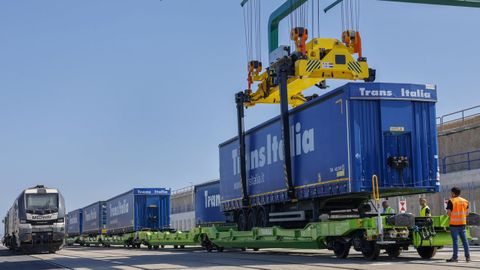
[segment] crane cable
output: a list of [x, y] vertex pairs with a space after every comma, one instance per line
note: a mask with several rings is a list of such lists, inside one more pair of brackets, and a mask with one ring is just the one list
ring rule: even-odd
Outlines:
[[349, 47], [353, 49], [353, 52], [358, 54], [359, 59], [363, 58], [362, 57], [362, 48], [360, 34], [359, 30], [360, 26], [360, 0], [343, 0], [341, 3], [341, 10], [342, 32], [342, 41]]
[[251, 85], [253, 84], [254, 78], [256, 76], [260, 73], [262, 68], [261, 59], [262, 58], [261, 53], [262, 49], [261, 40], [261, 25], [260, 21], [261, 11], [261, 0], [248, 0], [243, 7], [244, 26], [245, 34], [246, 49], [247, 63], [248, 61], [247, 67], [248, 75], [247, 79], [248, 83], [248, 89], [251, 89]]

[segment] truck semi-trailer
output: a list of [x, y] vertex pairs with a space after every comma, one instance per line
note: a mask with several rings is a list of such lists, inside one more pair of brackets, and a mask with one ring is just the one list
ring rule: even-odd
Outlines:
[[160, 230], [168, 228], [170, 223], [170, 190], [163, 188], [134, 188], [134, 189], [114, 197], [106, 201], [106, 226], [107, 234], [119, 234], [144, 230]]
[[82, 234], [82, 228], [83, 216], [82, 209], [78, 209], [73, 211], [72, 211], [67, 214], [66, 225], [66, 232], [68, 236], [68, 237], [72, 237], [79, 236]]
[[105, 229], [106, 221], [106, 205], [105, 201], [99, 201], [82, 208], [82, 234], [85, 236], [92, 236], [101, 235], [103, 230]]
[[264, 227], [272, 223], [287, 226], [300, 226], [309, 221], [317, 221], [320, 214], [338, 210], [354, 210], [361, 214], [369, 209], [364, 206], [372, 194], [372, 177], [377, 176], [379, 180], [380, 195], [384, 197], [439, 191], [437, 144], [435, 118], [436, 87], [432, 85], [385, 83], [349, 83], [291, 110], [289, 114], [291, 140], [290, 145], [293, 188], [295, 192], [293, 199], [287, 192], [289, 187], [284, 175], [283, 146], [280, 117], [274, 118], [245, 132], [247, 175], [247, 197], [243, 196], [240, 172], [240, 155], [238, 138], [234, 138], [219, 145], [220, 167], [220, 204], [229, 221], [237, 223], [240, 229], [248, 229], [254, 226]]
[[206, 225], [218, 224], [225, 223], [225, 215], [221, 212], [220, 207], [220, 180], [215, 180], [207, 182], [201, 184], [195, 185], [195, 217], [197, 226]]

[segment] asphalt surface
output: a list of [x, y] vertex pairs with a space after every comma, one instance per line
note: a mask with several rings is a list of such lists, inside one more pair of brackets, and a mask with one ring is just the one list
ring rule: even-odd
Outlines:
[[281, 270], [285, 269], [324, 270], [328, 269], [337, 270], [373, 269], [378, 270], [386, 269], [391, 270], [407, 270], [417, 269], [440, 270], [461, 269], [465, 270], [474, 269], [480, 269], [480, 246], [472, 246], [472, 263], [466, 263], [462, 255], [460, 263], [448, 263], [444, 261], [451, 256], [451, 248], [446, 248], [438, 251], [436, 256], [431, 260], [420, 259], [414, 250], [404, 251], [400, 258], [392, 259], [383, 254], [377, 261], [367, 261], [357, 252], [352, 251], [348, 259], [336, 259], [331, 251], [325, 250], [297, 250], [275, 249], [261, 250], [256, 252], [252, 251], [227, 250], [223, 252], [207, 252], [198, 248], [149, 250], [145, 248], [139, 249], [110, 248], [96, 247], [68, 247], [54, 254], [39, 254], [27, 255], [14, 253], [0, 246], [0, 270], [45, 269], [77, 269], [81, 270], [96, 269], [120, 269], [124, 270], [135, 269], [229, 269], [256, 269], [261, 270], [272, 269]]

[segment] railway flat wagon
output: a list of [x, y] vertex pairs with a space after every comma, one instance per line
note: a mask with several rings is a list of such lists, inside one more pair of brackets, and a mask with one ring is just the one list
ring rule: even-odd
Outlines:
[[160, 230], [169, 228], [170, 220], [170, 190], [163, 188], [134, 188], [134, 189], [114, 197], [106, 201], [106, 229], [108, 235], [120, 234], [145, 230]]
[[101, 235], [103, 230], [105, 229], [106, 217], [106, 205], [105, 201], [99, 201], [82, 208], [82, 234], [85, 236], [94, 236]]
[[67, 214], [66, 225], [66, 232], [68, 236], [68, 237], [72, 237], [79, 236], [82, 234], [82, 226], [83, 216], [82, 209], [78, 209], [73, 211], [72, 211]]
[[195, 211], [196, 225], [205, 225], [220, 224], [225, 223], [225, 216], [220, 209], [220, 180], [214, 180], [212, 181], [206, 182], [195, 186]]
[[[348, 83], [289, 111], [292, 179], [286, 179], [284, 169], [284, 156], [280, 117], [276, 117], [249, 130], [245, 135], [246, 183], [242, 184], [240, 155], [238, 138], [234, 138], [219, 145], [220, 165], [220, 192], [221, 208], [227, 215], [229, 221], [236, 222], [241, 229], [248, 229], [254, 226], [266, 226], [271, 223], [290, 225], [318, 220], [320, 214], [338, 210], [354, 210], [360, 213], [369, 210], [365, 203], [370, 198], [372, 190], [372, 177], [377, 175], [380, 193], [382, 197], [433, 192], [439, 192], [437, 144], [435, 118], [436, 89], [435, 85], [391, 83]], [[242, 188], [243, 184], [247, 186], [245, 195]]]

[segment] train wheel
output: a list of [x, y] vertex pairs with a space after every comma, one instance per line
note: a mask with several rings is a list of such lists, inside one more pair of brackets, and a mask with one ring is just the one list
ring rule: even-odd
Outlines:
[[247, 220], [246, 213], [244, 211], [240, 211], [238, 215], [237, 220], [238, 230], [241, 231], [246, 231], [247, 229]]
[[376, 245], [375, 241], [364, 241], [361, 252], [365, 259], [370, 260], [375, 260], [379, 257], [380, 253], [380, 249], [378, 245]]
[[388, 246], [386, 249], [386, 251], [389, 257], [394, 258], [398, 258], [401, 254], [401, 248], [397, 246]]
[[345, 243], [344, 241], [335, 240], [333, 244], [333, 250], [336, 257], [339, 258], [343, 259], [348, 257], [351, 246], [349, 243]]
[[424, 259], [430, 259], [435, 256], [437, 249], [437, 247], [430, 247], [426, 246], [424, 247], [419, 247], [417, 248], [417, 252], [423, 260]]

